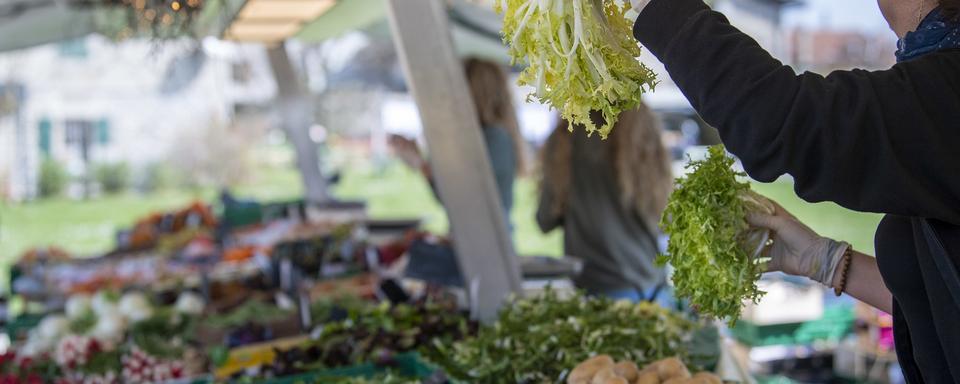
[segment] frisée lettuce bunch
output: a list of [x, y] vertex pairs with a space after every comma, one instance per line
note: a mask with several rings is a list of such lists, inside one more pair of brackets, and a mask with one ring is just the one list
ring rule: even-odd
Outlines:
[[669, 237], [667, 254], [658, 257], [658, 263], [662, 265], [668, 262], [674, 267], [673, 281], [677, 295], [690, 301], [701, 313], [718, 317], [729, 317], [731, 324], [737, 320], [744, 300], [758, 301], [764, 293], [755, 284], [766, 268], [760, 255], [769, 237], [769, 231], [750, 227], [746, 220], [747, 212], [775, 213], [774, 205], [766, 198], [752, 191], [747, 182], [738, 181], [738, 176], [746, 176], [733, 170], [734, 159], [726, 155], [723, 145], [710, 146], [707, 159], [690, 162], [687, 167], [691, 172], [685, 177], [678, 179], [661, 221], [661, 228]]
[[[518, 84], [533, 86], [536, 90], [526, 97], [528, 101], [532, 98], [556, 108], [565, 120], [585, 127], [588, 133], [598, 132], [602, 138], [606, 138], [616, 121], [620, 112], [637, 107], [643, 93], [652, 91], [657, 82], [653, 72], [637, 60], [642, 51], [632, 35], [632, 22], [625, 17], [630, 2], [617, 0], [497, 0], [496, 11], [503, 15], [503, 38], [509, 49], [513, 64], [526, 62], [527, 66], [519, 76]], [[590, 111], [602, 112], [605, 122], [599, 128], [590, 120]]]

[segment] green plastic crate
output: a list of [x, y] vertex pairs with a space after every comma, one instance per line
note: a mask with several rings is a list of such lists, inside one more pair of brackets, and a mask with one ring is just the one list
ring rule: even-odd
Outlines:
[[38, 325], [44, 317], [44, 315], [38, 314], [26, 314], [19, 316], [12, 321], [6, 324], [4, 330], [12, 340], [17, 340], [19, 336], [25, 336], [26, 333]]
[[814, 321], [803, 323], [800, 328], [795, 332], [796, 343], [809, 343], [816, 340], [840, 340], [851, 332], [855, 318], [854, 310], [851, 307], [843, 306], [826, 309], [823, 318]]
[[795, 344], [794, 334], [802, 325], [802, 323], [793, 323], [766, 325], [756, 325], [740, 319], [730, 331], [733, 336], [740, 342], [745, 345], [754, 347], [761, 346]]
[[825, 308], [823, 316], [819, 319], [807, 322], [766, 325], [757, 325], [741, 320], [731, 329], [732, 335], [743, 344], [749, 346], [760, 346], [806, 344], [820, 340], [839, 340], [851, 332], [855, 316], [853, 308], [846, 305]]
[[228, 228], [238, 228], [254, 224], [262, 223], [264, 214], [262, 205], [258, 203], [247, 203], [245, 204], [233, 204], [224, 206], [222, 217], [222, 221]]

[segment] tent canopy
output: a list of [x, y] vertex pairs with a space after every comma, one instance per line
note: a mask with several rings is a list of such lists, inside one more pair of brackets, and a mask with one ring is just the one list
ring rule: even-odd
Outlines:
[[[126, 26], [127, 14], [125, 10], [118, 7], [101, 5], [89, 0], [0, 0], [0, 52], [28, 48], [34, 46], [71, 40], [95, 33], [113, 36]], [[220, 36], [243, 5], [246, 0], [207, 0], [202, 11], [187, 33], [196, 37]]]
[[[0, 52], [28, 48], [34, 46], [71, 40], [91, 34], [98, 33], [111, 36], [126, 25], [126, 12], [115, 7], [91, 6], [89, 0], [3, 0], [0, 4]], [[452, 33], [458, 54], [482, 56], [504, 62], [508, 60], [505, 49], [499, 38], [500, 19], [492, 10], [490, 4], [455, 0], [448, 4]], [[389, 34], [386, 18], [386, 5], [384, 0], [339, 0], [331, 9], [312, 21], [305, 24], [293, 37], [298, 40], [309, 43], [319, 42], [355, 30], [362, 30], [387, 38]], [[201, 15], [189, 33], [196, 37], [215, 36], [221, 37], [248, 0], [207, 0]]]
[[[462, 56], [480, 56], [506, 63], [509, 59], [506, 48], [500, 39], [501, 18], [492, 11], [492, 5], [486, 3], [470, 2], [463, 0], [449, 1], [448, 8], [452, 33], [457, 53]], [[386, 4], [384, 0], [341, 0], [332, 9], [304, 27], [294, 38], [307, 43], [319, 42], [353, 30], [364, 30], [375, 36], [388, 38], [390, 33], [386, 17]]]

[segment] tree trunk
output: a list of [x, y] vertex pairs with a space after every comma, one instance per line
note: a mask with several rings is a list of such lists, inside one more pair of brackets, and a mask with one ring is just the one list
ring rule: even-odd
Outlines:
[[277, 85], [277, 96], [275, 104], [281, 118], [281, 124], [287, 138], [293, 145], [296, 153], [297, 165], [301, 175], [304, 186], [304, 199], [309, 202], [325, 202], [330, 200], [327, 183], [320, 169], [320, 161], [317, 151], [317, 147], [310, 138], [309, 130], [313, 122], [313, 112], [310, 96], [306, 89], [305, 84], [298, 76], [287, 53], [285, 45], [281, 44], [268, 49], [269, 60]]

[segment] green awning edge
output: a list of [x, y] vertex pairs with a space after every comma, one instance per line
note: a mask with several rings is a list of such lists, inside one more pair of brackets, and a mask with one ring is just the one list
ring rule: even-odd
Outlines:
[[295, 37], [301, 41], [309, 43], [319, 42], [351, 31], [365, 28], [385, 18], [387, 14], [385, 0], [340, 0], [330, 10], [311, 22], [307, 23]]

